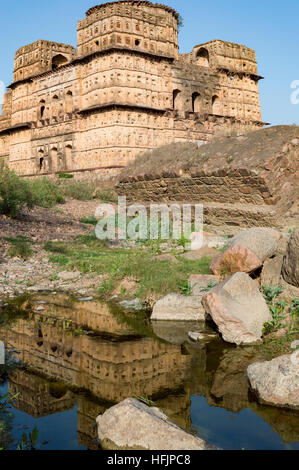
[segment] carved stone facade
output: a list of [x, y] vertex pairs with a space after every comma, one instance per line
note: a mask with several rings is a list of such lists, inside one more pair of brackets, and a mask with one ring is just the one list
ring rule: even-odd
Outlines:
[[96, 175], [103, 177], [115, 175], [140, 153], [176, 141], [194, 141], [200, 143], [210, 140], [217, 131], [228, 130], [232, 127], [243, 130], [262, 127], [258, 83], [261, 78], [258, 74], [255, 52], [244, 46], [217, 40], [196, 46], [190, 54], [179, 54], [178, 41], [178, 15], [172, 8], [143, 1], [132, 0], [113, 2], [96, 6], [87, 11], [86, 18], [78, 22], [78, 48], [41, 40], [18, 50], [15, 58], [14, 81], [7, 90], [0, 119], [0, 161], [5, 160], [10, 167], [23, 177], [68, 172], [78, 176]]

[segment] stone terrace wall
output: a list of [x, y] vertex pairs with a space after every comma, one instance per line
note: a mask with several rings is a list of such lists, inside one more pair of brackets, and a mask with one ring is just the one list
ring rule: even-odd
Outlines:
[[[126, 195], [129, 202], [162, 203], [170, 202], [191, 203], [204, 203], [206, 223], [237, 225], [278, 225], [281, 221], [281, 216], [294, 206], [298, 197], [298, 177], [299, 129], [295, 126], [279, 126], [231, 138], [221, 138], [212, 143], [204, 145], [195, 151], [191, 143], [190, 152], [193, 158], [172, 162], [167, 161], [168, 170], [163, 167], [163, 162], [155, 162], [155, 152], [152, 153], [151, 164], [152, 172], [149, 165], [143, 166], [143, 160], [124, 171], [116, 188], [119, 194]], [[184, 155], [188, 154], [184, 148]]]

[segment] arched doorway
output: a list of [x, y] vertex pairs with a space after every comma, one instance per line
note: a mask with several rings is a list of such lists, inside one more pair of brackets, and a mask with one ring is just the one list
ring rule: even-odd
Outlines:
[[204, 48], [201, 48], [197, 51], [196, 56], [196, 64], [203, 67], [209, 67], [209, 54], [208, 50]]
[[212, 99], [212, 114], [219, 115], [221, 114], [221, 102], [218, 96], [216, 95], [214, 95]]
[[52, 107], [52, 115], [53, 117], [57, 117], [59, 112], [59, 105], [58, 103], [59, 99], [57, 95], [55, 95], [53, 96]]
[[65, 148], [65, 166], [67, 170], [72, 170], [73, 168], [72, 151], [72, 145], [67, 145]]
[[61, 54], [56, 54], [52, 59], [52, 70], [56, 70], [59, 67], [68, 63], [68, 59], [64, 56]]
[[201, 110], [201, 95], [198, 93], [196, 92], [192, 94], [192, 111], [195, 113], [199, 113]]
[[39, 104], [39, 119], [44, 119], [45, 109], [45, 100], [42, 99]]
[[69, 90], [66, 94], [65, 99], [65, 112], [68, 113], [72, 113], [73, 111], [73, 93], [70, 91]]
[[50, 151], [50, 157], [52, 172], [57, 172], [58, 170], [58, 151], [56, 147], [53, 147]]
[[46, 168], [46, 165], [44, 152], [43, 150], [39, 150], [38, 153], [38, 162], [39, 170], [40, 172], [44, 172]]
[[183, 103], [182, 94], [181, 90], [177, 89], [173, 91], [173, 110], [183, 110]]

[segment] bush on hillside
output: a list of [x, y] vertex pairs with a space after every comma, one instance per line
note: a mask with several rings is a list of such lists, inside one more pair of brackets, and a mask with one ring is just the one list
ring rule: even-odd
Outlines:
[[60, 183], [60, 187], [63, 194], [66, 198], [70, 198], [83, 201], [87, 200], [91, 200], [94, 198], [95, 186], [91, 183], [79, 181], [65, 181]]
[[56, 183], [44, 177], [28, 182], [31, 189], [32, 193], [34, 197], [34, 202], [37, 206], [46, 208], [50, 208], [65, 201], [62, 188]]
[[28, 181], [21, 179], [12, 171], [2, 165], [0, 167], [0, 214], [2, 214], [14, 218], [19, 214], [22, 209], [26, 207], [30, 209], [34, 206], [35, 202], [33, 193], [32, 192]]

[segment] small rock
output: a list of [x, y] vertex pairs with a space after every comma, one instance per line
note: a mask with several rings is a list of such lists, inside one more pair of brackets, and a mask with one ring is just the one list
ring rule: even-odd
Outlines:
[[247, 372], [251, 387], [256, 394], [260, 403], [286, 408], [295, 409], [299, 409], [299, 354], [294, 353], [291, 355], [282, 356], [267, 362], [253, 364], [248, 367]]
[[190, 234], [191, 247], [191, 251], [195, 251], [199, 250], [203, 248], [222, 248], [226, 245], [227, 241], [224, 237], [218, 236], [216, 234], [207, 232], [194, 232]]
[[189, 251], [181, 255], [183, 258], [191, 260], [198, 261], [205, 257], [215, 257], [219, 255], [219, 251], [214, 248], [210, 248], [204, 247], [203, 249], [197, 250]]
[[163, 321], [152, 321], [152, 325], [153, 331], [157, 337], [162, 339], [172, 344], [182, 345], [184, 343], [188, 341], [188, 334], [191, 328], [192, 329], [198, 330], [201, 326], [203, 331], [205, 327], [205, 322], [201, 322], [196, 321], [192, 322], [188, 321], [187, 322], [181, 321]]
[[217, 326], [225, 341], [239, 345], [244, 344], [250, 344], [258, 342], [262, 337], [263, 329], [265, 322], [273, 320], [263, 295], [260, 292], [256, 283], [246, 273], [236, 273], [225, 281], [213, 288], [208, 294], [204, 295], [202, 300], [206, 313], [210, 315]]
[[128, 310], [139, 311], [143, 310], [144, 306], [143, 302], [139, 299], [137, 298], [131, 301], [124, 301], [120, 302], [120, 305], [123, 309]]
[[109, 409], [102, 415], [97, 418], [98, 436], [100, 443], [104, 449], [132, 449], [155, 450], [215, 450], [216, 448], [207, 442], [190, 434], [170, 421], [166, 415], [158, 408], [151, 408], [135, 399], [129, 398], [119, 404]]
[[86, 297], [80, 298], [77, 300], [83, 302], [88, 302], [93, 300], [94, 299], [91, 295], [90, 297]]
[[82, 274], [79, 272], [69, 272], [65, 271], [57, 274], [58, 278], [62, 281], [70, 281], [78, 278]]
[[206, 333], [194, 332], [190, 331], [188, 334], [189, 339], [190, 339], [195, 342], [205, 341], [209, 341], [217, 337], [217, 334], [215, 332], [214, 334], [210, 333]]
[[183, 321], [201, 321], [205, 320], [205, 312], [201, 302], [202, 296], [185, 296], [178, 294], [172, 293], [159, 300], [154, 306], [152, 315], [150, 320], [160, 320]]

